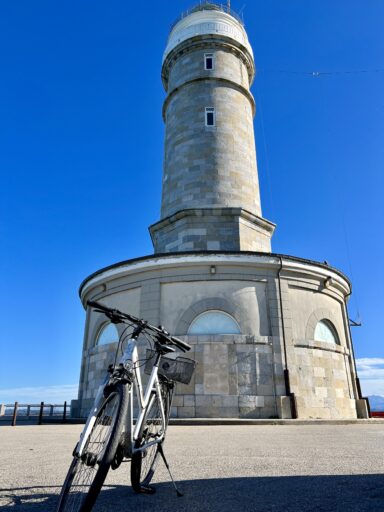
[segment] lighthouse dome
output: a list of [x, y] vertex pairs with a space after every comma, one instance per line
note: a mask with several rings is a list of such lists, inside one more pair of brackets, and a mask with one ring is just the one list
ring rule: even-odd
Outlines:
[[163, 57], [163, 62], [172, 50], [185, 41], [193, 37], [212, 35], [227, 37], [247, 49], [253, 58], [253, 52], [246, 33], [243, 23], [238, 15], [234, 12], [219, 4], [212, 2], [202, 3], [191, 9], [183, 13], [172, 26], [168, 39], [167, 45]]

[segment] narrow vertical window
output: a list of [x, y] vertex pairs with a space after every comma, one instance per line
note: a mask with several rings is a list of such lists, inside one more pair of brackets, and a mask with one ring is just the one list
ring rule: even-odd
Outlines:
[[213, 70], [214, 68], [214, 57], [212, 53], [206, 53], [205, 56], [205, 70]]
[[210, 107], [207, 107], [205, 110], [205, 122], [206, 126], [215, 126], [215, 109]]

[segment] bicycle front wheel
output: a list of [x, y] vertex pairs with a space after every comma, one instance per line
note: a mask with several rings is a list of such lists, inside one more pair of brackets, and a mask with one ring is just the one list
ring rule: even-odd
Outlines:
[[[154, 444], [141, 451], [136, 452], [132, 455], [131, 468], [131, 484], [135, 492], [141, 492], [143, 487], [148, 487], [151, 481], [155, 471], [159, 454], [158, 449], [159, 444]], [[163, 429], [160, 404], [157, 394], [154, 395], [148, 407], [140, 434], [135, 444], [135, 448], [142, 447], [158, 438], [166, 432]], [[165, 417], [165, 430], [167, 427], [170, 413], [173, 390], [173, 386], [166, 382], [160, 382], [162, 399]]]
[[74, 457], [70, 467], [61, 492], [56, 512], [88, 512], [92, 509], [103, 484], [121, 439], [128, 407], [129, 395], [129, 389], [127, 384], [118, 383], [106, 399], [99, 411], [94, 425], [90, 433], [83, 452], [80, 458]]

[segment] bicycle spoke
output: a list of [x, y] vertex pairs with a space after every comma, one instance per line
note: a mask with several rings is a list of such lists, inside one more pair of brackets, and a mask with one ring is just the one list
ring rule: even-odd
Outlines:
[[113, 426], [116, 421], [120, 399], [118, 393], [112, 393], [95, 422], [81, 457], [75, 460], [72, 465], [72, 473], [69, 477], [68, 488], [60, 510], [65, 510], [65, 512], [77, 512], [81, 511], [85, 500], [98, 474], [100, 464], [103, 459], [105, 451], [109, 443], [113, 430]]

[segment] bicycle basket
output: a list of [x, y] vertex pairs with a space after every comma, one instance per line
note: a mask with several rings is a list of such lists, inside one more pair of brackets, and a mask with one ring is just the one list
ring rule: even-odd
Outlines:
[[[159, 365], [159, 374], [160, 374], [173, 381], [185, 384], [189, 384], [191, 380], [196, 364], [194, 360], [180, 356], [175, 359], [166, 356], [162, 356]], [[145, 366], [144, 372], [149, 375], [151, 374], [155, 359], [155, 352], [151, 350], [147, 350], [146, 353], [147, 360]]]

